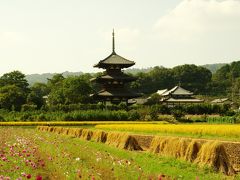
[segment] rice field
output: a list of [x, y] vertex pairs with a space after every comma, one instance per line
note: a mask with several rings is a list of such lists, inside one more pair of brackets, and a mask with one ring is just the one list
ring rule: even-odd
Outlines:
[[101, 129], [115, 131], [125, 131], [132, 132], [145, 133], [152, 134], [179, 135], [184, 135], [196, 137], [206, 137], [208, 136], [217, 138], [230, 139], [240, 140], [240, 125], [232, 125], [210, 124], [176, 124], [178, 125], [172, 124], [104, 124], [99, 124], [94, 127], [97, 129]]

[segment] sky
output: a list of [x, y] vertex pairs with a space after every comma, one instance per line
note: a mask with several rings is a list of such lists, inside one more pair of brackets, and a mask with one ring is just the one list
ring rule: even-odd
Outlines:
[[184, 64], [195, 64], [199, 65], [215, 63], [228, 63], [233, 61], [240, 60], [240, 0], [120, 0], [17, 0], [13, 0], [3, 1], [0, 1], [0, 75], [10, 72], [14, 70], [19, 70], [25, 74], [42, 73], [60, 73], [65, 71], [76, 72], [80, 71], [85, 72], [92, 72], [103, 71], [100, 69], [92, 68], [94, 64], [108, 56], [111, 52], [112, 48], [112, 30], [115, 29], [115, 45], [117, 54], [137, 63], [133, 68], [144, 68], [157, 66], [172, 67]]

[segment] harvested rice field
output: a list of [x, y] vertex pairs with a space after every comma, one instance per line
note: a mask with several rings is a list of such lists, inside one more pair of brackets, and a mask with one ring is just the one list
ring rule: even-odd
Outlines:
[[[169, 156], [163, 156], [143, 149], [137, 138], [126, 133], [112, 133], [101, 131], [92, 131], [88, 129], [70, 128], [40, 127], [36, 128], [32, 127], [0, 127], [0, 168], [0, 179], [63, 179], [142, 179], [207, 179], [240, 179], [240, 176], [234, 173], [227, 175], [214, 169], [210, 166], [204, 165], [200, 166], [195, 163]], [[216, 144], [212, 146], [213, 152], [220, 149], [214, 147], [220, 147]], [[199, 161], [203, 162], [208, 160], [201, 159]], [[160, 141], [155, 141], [156, 148], [158, 146], [156, 142]], [[151, 151], [157, 151], [155, 148]], [[223, 168], [226, 166], [218, 166]]]

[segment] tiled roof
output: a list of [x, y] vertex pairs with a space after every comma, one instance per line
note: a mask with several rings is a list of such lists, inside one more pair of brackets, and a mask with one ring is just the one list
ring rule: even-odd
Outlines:
[[128, 60], [120, 56], [114, 52], [115, 53], [113, 53], [106, 58], [98, 62], [100, 63], [97, 64], [93, 66], [95, 67], [104, 68], [104, 67], [112, 65], [119, 65], [125, 68], [132, 66], [136, 63], [133, 61]]
[[193, 95], [193, 93], [187, 90], [186, 90], [179, 86], [176, 86], [170, 90], [163, 93], [162, 96], [166, 96], [171, 94], [172, 95]]

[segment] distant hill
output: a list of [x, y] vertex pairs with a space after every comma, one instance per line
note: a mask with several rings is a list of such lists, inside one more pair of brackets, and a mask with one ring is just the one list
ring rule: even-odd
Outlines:
[[[26, 78], [29, 84], [31, 85], [37, 82], [44, 83], [48, 82], [47, 81], [47, 79], [50, 79], [56, 74], [58, 73], [44, 73], [42, 74], [32, 74], [26, 75]], [[71, 76], [77, 76], [83, 74], [83, 72], [69, 72], [67, 71], [62, 73], [64, 77]]]
[[123, 71], [126, 73], [130, 73], [135, 75], [136, 74], [140, 72], [146, 73], [152, 70], [153, 68], [154, 67], [151, 67], [147, 68], [130, 68]]
[[228, 63], [217, 63], [215, 64], [210, 64], [202, 65], [202, 67], [204, 67], [208, 69], [213, 73], [214, 73], [219, 69]]
[[[32, 74], [26, 75], [26, 78], [29, 84], [31, 85], [37, 82], [43, 83], [47, 83], [47, 79], [50, 79], [56, 74], [58, 73], [44, 73], [42, 74]], [[126, 69], [125, 72], [127, 73], [136, 74], [140, 72], [144, 72], [145, 73], [150, 71], [154, 68], [143, 68], [139, 69], [137, 68], [133, 68], [131, 69]], [[67, 71], [62, 73], [64, 77], [71, 76], [78, 76], [83, 74], [83, 72], [69, 72]]]
[[[34, 74], [26, 75], [26, 78], [29, 84], [31, 85], [37, 82], [46, 83], [48, 78], [49, 79], [52, 78], [56, 73], [45, 73], [41, 74]], [[140, 72], [146, 73], [152, 70], [153, 68], [154, 67], [150, 67], [148, 68], [130, 68], [123, 71], [126, 73], [136, 74]], [[227, 64], [228, 63], [218, 63], [216, 64], [210, 64], [202, 65], [202, 67], [204, 67], [208, 69], [213, 73], [214, 73], [223, 66]], [[81, 75], [84, 73], [82, 72], [69, 72], [67, 71], [62, 73], [64, 77], [71, 76], [76, 76]]]

